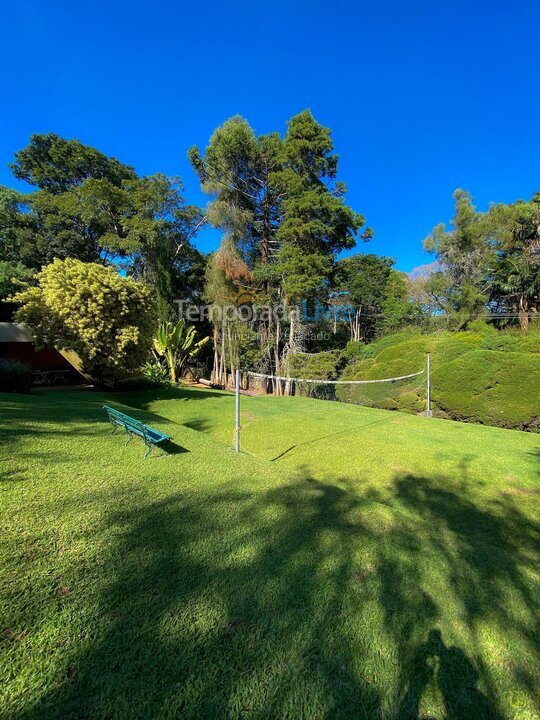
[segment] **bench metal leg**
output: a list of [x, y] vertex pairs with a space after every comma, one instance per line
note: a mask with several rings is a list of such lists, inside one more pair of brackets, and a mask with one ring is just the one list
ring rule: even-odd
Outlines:
[[152, 445], [145, 455], [145, 458], [153, 452], [153, 450], [157, 450], [159, 454], [155, 454], [152, 456], [156, 459], [159, 459], [168, 457], [171, 455], [165, 449], [159, 446]]

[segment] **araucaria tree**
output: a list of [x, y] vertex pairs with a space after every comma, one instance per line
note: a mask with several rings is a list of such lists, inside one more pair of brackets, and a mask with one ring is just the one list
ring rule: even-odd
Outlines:
[[[278, 313], [257, 318], [248, 330], [257, 335], [259, 362], [267, 368], [279, 372], [284, 371], [289, 350], [296, 347], [300, 317], [296, 309], [302, 300], [308, 302], [327, 298], [329, 278], [338, 252], [354, 247], [358, 236], [368, 239], [372, 233], [364, 225], [364, 218], [344, 203], [345, 186], [337, 180], [338, 156], [334, 154], [330, 130], [318, 124], [308, 110], [292, 118], [283, 139], [277, 132], [257, 137], [244, 118], [234, 117], [215, 131], [204, 154], [196, 148], [190, 149], [189, 156], [211, 201], [207, 215], [210, 223], [223, 230], [223, 241], [213, 260], [207, 283], [207, 296], [211, 302], [234, 304], [249, 298], [251, 304], [282, 306], [288, 311], [286, 320]], [[246, 323], [225, 322], [220, 312], [219, 326], [214, 324], [215, 355], [214, 374], [220, 376], [237, 361], [240, 345], [239, 328], [246, 329]]]
[[20, 305], [16, 318], [31, 328], [38, 346], [48, 345], [76, 352], [82, 363], [82, 369], [100, 384], [113, 386], [117, 380], [140, 367], [149, 354], [155, 325], [155, 309], [150, 289], [142, 283], [120, 275], [113, 268], [69, 258], [65, 260], [56, 259], [36, 274], [37, 284], [21, 291], [12, 298]]

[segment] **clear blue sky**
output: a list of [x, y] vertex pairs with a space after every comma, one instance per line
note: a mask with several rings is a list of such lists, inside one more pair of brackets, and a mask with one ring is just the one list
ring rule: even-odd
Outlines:
[[[3, 7], [0, 49], [3, 72], [0, 114], [0, 183], [15, 185], [6, 165], [34, 132], [53, 132], [88, 143], [132, 165], [142, 174], [158, 171], [182, 176], [189, 202], [205, 203], [185, 153], [191, 144], [205, 145], [214, 128], [236, 112], [246, 117], [258, 132], [283, 131], [287, 119], [308, 106], [319, 121], [331, 127], [341, 160], [340, 175], [349, 187], [348, 202], [365, 216], [377, 235], [364, 249], [395, 257], [401, 270], [430, 261], [420, 244], [433, 225], [452, 217], [452, 191], [459, 186], [470, 189], [480, 210], [491, 201], [511, 201], [540, 189], [540, 54], [540, 4], [535, 0], [468, 0], [351, 1], [193, 2], [101, 0], [86, 2], [20, 0]], [[214, 247], [219, 236], [210, 230], [197, 241], [205, 251]]]

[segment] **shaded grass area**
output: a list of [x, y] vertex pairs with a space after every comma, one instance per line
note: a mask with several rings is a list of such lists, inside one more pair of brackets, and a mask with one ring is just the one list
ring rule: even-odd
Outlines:
[[[184, 390], [118, 394], [114, 397], [88, 393], [40, 393], [30, 397], [0, 396], [2, 419], [1, 541], [0, 715], [4, 718], [397, 718], [539, 718], [538, 637], [539, 439], [522, 433], [435, 421], [299, 398], [244, 398], [244, 444], [256, 457], [231, 452], [233, 399], [223, 392]], [[144, 462], [142, 446], [111, 435], [101, 408], [104, 398], [168, 433], [185, 452]]]

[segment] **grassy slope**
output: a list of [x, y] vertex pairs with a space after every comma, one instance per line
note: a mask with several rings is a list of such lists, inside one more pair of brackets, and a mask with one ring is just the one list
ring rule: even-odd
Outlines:
[[29, 397], [1, 396], [3, 477], [0, 492], [3, 524], [0, 615], [2, 619], [0, 713], [3, 718], [369, 718], [527, 718], [539, 717], [538, 688], [538, 437], [517, 432], [445, 422], [299, 398], [243, 398], [243, 446], [259, 458], [231, 453], [233, 398], [220, 392], [187, 390], [179, 392], [125, 393], [113, 399], [165, 430], [188, 452], [143, 461], [141, 447], [108, 435], [99, 395], [50, 392]]

